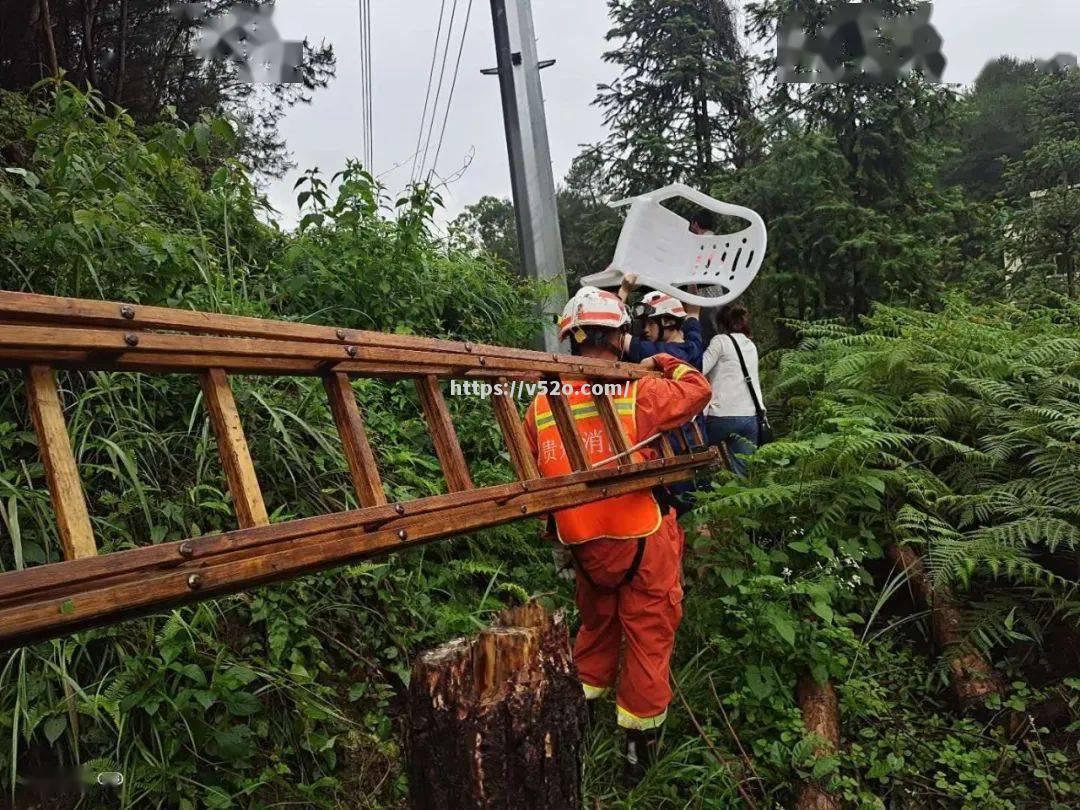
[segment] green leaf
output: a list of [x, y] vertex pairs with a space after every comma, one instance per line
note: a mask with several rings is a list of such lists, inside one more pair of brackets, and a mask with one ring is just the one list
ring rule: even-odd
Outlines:
[[46, 720], [43, 725], [43, 729], [46, 737], [50, 744], [54, 744], [63, 734], [67, 728], [67, 721], [66, 716], [53, 716]]
[[81, 227], [93, 227], [99, 219], [99, 214], [95, 211], [84, 209], [77, 209], [72, 212], [73, 223]]
[[819, 759], [815, 762], [812, 771], [812, 775], [815, 780], [820, 780], [839, 769], [839, 758], [830, 756]]
[[36, 174], [20, 167], [4, 167], [4, 171], [10, 174], [22, 177], [28, 186], [33, 189], [38, 187], [40, 181]]
[[235, 716], [249, 716], [257, 714], [262, 710], [262, 704], [255, 695], [247, 692], [236, 692], [222, 698], [223, 702], [230, 713]]
[[193, 126], [192, 131], [195, 143], [196, 151], [197, 155], [204, 160], [209, 157], [209, 143], [210, 129], [204, 124], [198, 123]]
[[884, 494], [886, 490], [886, 485], [884, 481], [876, 476], [866, 475], [861, 478], [861, 480], [879, 493]]
[[729, 588], [735, 587], [743, 581], [745, 577], [745, 571], [741, 569], [731, 568], [724, 567], [720, 571], [721, 578]]
[[787, 614], [783, 613], [777, 608], [771, 607], [767, 612], [765, 617], [781, 638], [794, 647], [796, 635], [794, 625], [791, 619]]
[[745, 672], [747, 684], [756, 698], [763, 699], [773, 692], [771, 685], [764, 678], [761, 669], [755, 665], [751, 665], [746, 668]]
[[891, 772], [891, 768], [887, 760], [876, 760], [866, 774], [869, 779], [879, 779], [887, 775]]
[[813, 601], [810, 605], [811, 610], [817, 615], [827, 622], [832, 623], [834, 615], [832, 608], [827, 602], [821, 601]]

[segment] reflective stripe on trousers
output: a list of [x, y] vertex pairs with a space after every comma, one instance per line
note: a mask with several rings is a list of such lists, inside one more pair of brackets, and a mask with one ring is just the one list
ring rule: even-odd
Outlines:
[[[638, 544], [632, 541], [603, 539], [587, 543], [574, 550], [577, 563], [587, 571], [588, 577], [577, 575], [577, 601], [582, 621], [574, 646], [574, 657], [587, 699], [601, 696], [608, 688], [615, 687], [619, 726], [645, 730], [662, 724], [671, 698], [669, 675], [675, 633], [682, 616], [681, 560], [684, 537], [672, 511], [665, 515], [660, 529], [646, 540], [639, 569], [630, 583], [618, 587], [632, 564]], [[625, 651], [620, 671], [619, 661], [625, 639]]]

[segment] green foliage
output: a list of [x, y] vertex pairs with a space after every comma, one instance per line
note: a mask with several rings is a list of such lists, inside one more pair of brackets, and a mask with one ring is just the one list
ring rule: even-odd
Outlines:
[[[936, 313], [880, 305], [853, 327], [834, 321], [783, 323], [798, 348], [774, 356], [768, 400], [784, 438], [754, 455], [746, 482], [722, 476], [702, 495], [686, 559], [688, 593], [674, 671], [676, 693], [660, 765], [629, 795], [615, 784], [620, 765], [608, 715], [588, 743], [586, 801], [646, 807], [738, 807], [746, 790], [763, 806], [789, 806], [798, 780], [818, 781], [852, 807], [1069, 807], [1077, 798], [1076, 726], [1051, 730], [1032, 721], [1020, 737], [955, 714], [947, 702], [947, 667], [929, 653], [927, 617], [902, 604], [905, 578], [881, 563], [885, 546], [907, 542], [922, 551], [935, 586], [952, 588], [962, 606], [964, 643], [990, 657], [1013, 687], [987, 709], [1023, 714], [1054, 698], [1077, 716], [1080, 683], [1051, 666], [1055, 638], [1073, 639], [1078, 619], [1075, 560], [1080, 540], [1080, 312], [1073, 301], [1043, 293], [1044, 305], [973, 305], [941, 293], [944, 286], [979, 279], [994, 298], [1005, 288], [989, 257], [1000, 210], [938, 187], [950, 98], [913, 80], [890, 88], [821, 88], [769, 100], [772, 111], [795, 111], [741, 173], [713, 178], [721, 193], [765, 212], [773, 237], [762, 297], [797, 318], [861, 313], [874, 297], [936, 305]], [[540, 591], [570, 603], [530, 525], [514, 524], [471, 537], [23, 649], [0, 658], [0, 766], [0, 791], [22, 799], [25, 779], [64, 771], [123, 771], [123, 807], [395, 806], [405, 795], [397, 721], [411, 657], [419, 650], [484, 625], [492, 612]], [[303, 217], [296, 233], [280, 232], [237, 158], [237, 128], [213, 117], [144, 127], [69, 84], [0, 100], [0, 287], [521, 345], [533, 331], [538, 291], [515, 277], [489, 241], [440, 240], [431, 226], [439, 198], [422, 186], [394, 198], [354, 161], [330, 179], [309, 171], [296, 186]], [[231, 505], [194, 379], [114, 373], [61, 375], [68, 420], [102, 550], [109, 551], [233, 528]], [[265, 497], [276, 520], [348, 509], [355, 501], [324, 395], [315, 380], [245, 378], [233, 381]], [[0, 571], [60, 558], [41, 466], [17, 374], [0, 404]], [[363, 380], [355, 385], [392, 499], [413, 498], [445, 488], [411, 386]], [[563, 232], [584, 262], [609, 258], [613, 221], [604, 206], [604, 162], [587, 151], [566, 181], [574, 227]], [[510, 479], [506, 453], [486, 406], [450, 401], [473, 477], [481, 485]], [[842, 703], [842, 753], [821, 757], [800, 718], [794, 685], [805, 676], [834, 683]], [[1016, 170], [1017, 183], [1047, 155], [1069, 156], [1071, 86], [1058, 78], [1037, 91], [1046, 129]], [[510, 247], [508, 207], [489, 201], [492, 238]], [[672, 35], [688, 36], [700, 4], [679, 4]], [[115, 806], [117, 797], [92, 786], [87, 806]], [[781, 4], [763, 3], [750, 21], [768, 21]]]
[[[337, 71], [334, 49], [325, 42], [316, 47], [305, 41], [300, 71], [302, 82], [279, 84], [256, 84], [238, 80], [238, 66], [230, 59], [203, 59], [192, 51], [205, 20], [196, 19], [197, 14], [176, 14], [176, 4], [150, 0], [124, 0], [120, 2], [85, 2], [81, 0], [51, 0], [47, 3], [5, 2], [0, 8], [5, 24], [0, 33], [0, 89], [28, 91], [39, 81], [58, 74], [82, 89], [91, 86], [105, 104], [125, 109], [139, 125], [154, 125], [165, 112], [192, 126], [206, 116], [228, 115], [237, 127], [239, 138], [232, 152], [265, 177], [279, 177], [293, 165], [276, 126], [290, 107], [311, 102], [314, 90], [326, 87]], [[241, 6], [270, 6], [268, 0], [212, 0], [200, 4], [209, 19], [220, 19]], [[48, 11], [51, 48], [45, 45], [41, 12]]]
[[[587, 765], [587, 799], [652, 807], [724, 807], [745, 805], [739, 785], [761, 806], [792, 806], [797, 782], [810, 779], [832, 792], [846, 806], [868, 808], [1021, 808], [1073, 806], [1080, 792], [1075, 722], [1065, 730], [1046, 728], [1027, 714], [1055, 700], [1075, 719], [1080, 693], [1067, 663], [1044, 672], [1031, 662], [1056, 656], [1047, 633], [1071, 640], [1077, 631], [1076, 559], [1079, 525], [1080, 310], [1064, 301], [1054, 308], [975, 306], [951, 299], [939, 314], [879, 305], [858, 331], [836, 322], [790, 323], [800, 346], [772, 357], [767, 399], [784, 438], [752, 456], [748, 481], [721, 477], [700, 498], [685, 560], [687, 593], [675, 664], [676, 695], [665, 734], [664, 759], [643, 783], [624, 797], [613, 780], [619, 766], [606, 725], [593, 734]], [[988, 655], [1011, 685], [1005, 697], [989, 700], [992, 723], [956, 714], [951, 704], [947, 668], [932, 646], [928, 615], [906, 600], [906, 577], [882, 561], [887, 544], [910, 543], [923, 552], [936, 587], [953, 589], [963, 609], [963, 643]], [[840, 697], [841, 751], [820, 755], [802, 723], [795, 685], [804, 678], [831, 682]], [[1009, 713], [1028, 722], [1020, 733], [1006, 731]]]
[[[414, 554], [359, 566], [30, 647], [0, 658], [0, 740], [0, 792], [21, 797], [25, 780], [63, 772], [117, 770], [125, 774], [123, 806], [260, 807], [283, 801], [308, 806], [386, 806], [402, 796], [399, 744], [391, 715], [416, 651], [482, 625], [488, 615], [552, 581], [526, 526], [511, 526]], [[309, 172], [298, 188], [305, 214], [300, 230], [288, 234], [267, 223], [267, 207], [234, 157], [234, 128], [210, 118], [191, 126], [168, 122], [140, 132], [126, 114], [108, 111], [99, 97], [62, 84], [55, 93], [0, 96], [0, 155], [19, 155], [18, 165], [0, 163], [0, 287], [519, 345], [533, 332], [536, 291], [487, 257], [477, 257], [438, 239], [431, 224], [439, 200], [422, 187], [394, 200], [353, 162], [329, 183]], [[61, 374], [67, 417], [100, 548], [105, 552], [235, 528], [229, 496], [195, 378], [121, 373]], [[344, 457], [320, 383], [305, 378], [235, 378], [233, 384], [263, 491], [274, 521], [355, 507]], [[11, 373], [0, 407], [0, 570], [14, 570], [61, 557], [19, 374]], [[355, 385], [391, 498], [405, 500], [445, 489], [412, 386], [367, 380]], [[512, 474], [487, 405], [458, 398], [449, 402], [475, 480], [482, 484], [510, 480]], [[106, 789], [90, 786], [92, 806], [115, 806]]]
[[1002, 57], [986, 65], [977, 79], [971, 93], [963, 100], [961, 124], [956, 153], [949, 159], [944, 170], [944, 179], [949, 184], [957, 183], [982, 200], [992, 198], [1005, 189], [1003, 174], [1006, 161], [1018, 159], [1034, 143], [1033, 122], [1028, 106], [1030, 90], [1043, 77], [1035, 60], [1022, 62], [1012, 57]]
[[[787, 806], [787, 786], [798, 777], [818, 780], [854, 807], [994, 807], [1067, 806], [1080, 788], [1070, 740], [1037, 729], [1021, 745], [999, 726], [955, 718], [948, 709], [946, 669], [931, 662], [925, 616], [896, 606], [905, 589], [903, 576], [881, 564], [885, 545], [912, 544], [923, 553], [935, 587], [962, 595], [964, 644], [992, 657], [1004, 674], [1020, 673], [1051, 627], [1077, 627], [1076, 554], [1080, 547], [1080, 310], [1065, 303], [1054, 309], [970, 305], [952, 299], [940, 314], [878, 306], [859, 332], [832, 322], [791, 324], [802, 343], [779, 357], [768, 398], [787, 435], [752, 456], [749, 481], [717, 481], [701, 499], [698, 518], [708, 530], [687, 560], [690, 589], [680, 682], [699, 721], [733, 761], [739, 756], [729, 727], [711, 716], [722, 706], [770, 796]], [[834, 683], [841, 698], [842, 756], [818, 757], [801, 727], [792, 689], [803, 673]], [[1064, 689], [1069, 706], [1079, 698], [1068, 680], [1033, 688], [1022, 675], [1013, 678], [1009, 709], [1022, 712]], [[714, 788], [731, 790], [730, 774]]]
[[1065, 292], [1071, 298], [1077, 298], [1077, 263], [1080, 252], [1080, 77], [1076, 70], [1045, 78], [1031, 91], [1029, 115], [1033, 119], [1037, 141], [1022, 156], [1008, 165], [1006, 172], [1010, 190], [1017, 198], [1031, 198], [1020, 205], [1012, 218], [1009, 231], [1011, 247], [1023, 264], [1023, 272], [1014, 273], [1014, 283], [1020, 288], [1044, 285]]

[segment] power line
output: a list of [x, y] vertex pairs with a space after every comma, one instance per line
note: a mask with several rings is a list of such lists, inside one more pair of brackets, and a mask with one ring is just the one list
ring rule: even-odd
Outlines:
[[432, 55], [422, 116], [415, 150], [410, 178], [414, 184], [417, 178], [417, 162], [421, 151], [421, 147], [431, 94], [435, 66], [437, 59], [445, 12], [446, 0], [441, 0], [440, 12]]
[[433, 108], [432, 116], [425, 143], [423, 155], [420, 164], [420, 175], [424, 174], [433, 134], [443, 85], [445, 78], [445, 74], [453, 28], [454, 21], [459, 0], [454, 0], [451, 10], [450, 20], [447, 30], [446, 44], [443, 50], [443, 55]]
[[362, 143], [360, 156], [363, 163], [367, 164], [368, 140], [368, 128], [366, 99], [367, 89], [366, 59], [367, 47], [366, 39], [365, 0], [358, 0], [358, 11], [359, 41], [358, 46], [360, 61], [360, 94], [361, 98], [360, 105]]
[[452, 81], [435, 154], [431, 169], [432, 174], [437, 167], [443, 144], [449, 116], [460, 70], [465, 41], [469, 26], [473, 4], [473, 0], [469, 0], [464, 24], [462, 32]]
[[367, 12], [367, 32], [366, 36], [367, 48], [367, 70], [368, 90], [367, 94], [369, 135], [368, 139], [369, 147], [369, 171], [373, 171], [374, 163], [374, 117], [373, 100], [374, 96], [373, 69], [373, 46], [371, 0], [366, 0]]
[[362, 157], [365, 169], [372, 172], [374, 157], [373, 94], [371, 15], [370, 0], [359, 0], [361, 95], [361, 114], [363, 134], [363, 152]]

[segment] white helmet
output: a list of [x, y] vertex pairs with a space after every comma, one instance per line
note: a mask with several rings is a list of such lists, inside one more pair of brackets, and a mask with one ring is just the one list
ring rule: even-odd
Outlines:
[[560, 340], [580, 327], [601, 327], [617, 329], [629, 324], [631, 319], [624, 303], [617, 295], [591, 286], [584, 286], [566, 304], [558, 325]]
[[647, 307], [646, 314], [648, 318], [670, 317], [682, 320], [687, 317], [687, 313], [682, 302], [666, 293], [655, 291], [645, 295], [641, 302]]

